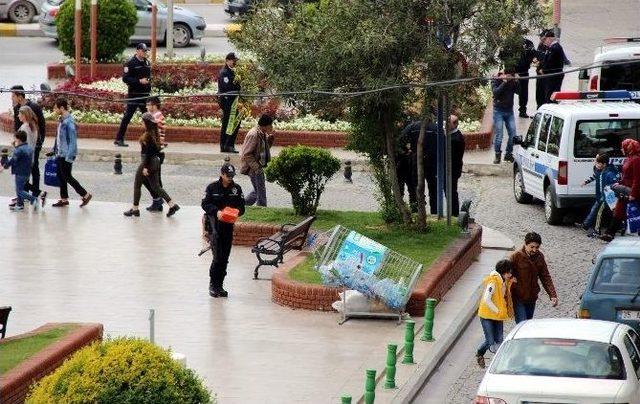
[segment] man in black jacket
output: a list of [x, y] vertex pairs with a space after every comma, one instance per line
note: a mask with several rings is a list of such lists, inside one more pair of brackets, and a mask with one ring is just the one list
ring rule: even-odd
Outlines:
[[[545, 74], [561, 73], [567, 60], [563, 49], [557, 40], [553, 31], [551, 30], [547, 30], [544, 35], [545, 43], [548, 49], [542, 63], [542, 73]], [[545, 103], [551, 102], [551, 95], [555, 92], [561, 90], [564, 74], [558, 74], [547, 78], [546, 77], [545, 94]]]
[[[523, 38], [523, 47], [519, 58], [516, 64], [516, 71], [519, 77], [528, 78], [529, 76], [529, 71], [531, 64], [537, 53], [534, 47], [533, 42], [526, 38]], [[529, 87], [529, 79], [525, 80], [519, 80], [518, 94], [519, 100], [519, 116], [522, 118], [528, 118], [527, 110]]]
[[226, 276], [229, 256], [232, 248], [234, 224], [222, 221], [222, 210], [227, 207], [238, 209], [240, 217], [245, 211], [244, 198], [241, 187], [232, 181], [236, 173], [235, 167], [230, 164], [224, 164], [221, 169], [220, 178], [207, 186], [201, 206], [205, 213], [209, 222], [209, 233], [206, 238], [211, 242], [213, 257], [209, 273], [210, 277], [209, 294], [213, 297], [228, 297], [228, 292], [222, 287]]
[[240, 124], [239, 122], [235, 122], [234, 128], [228, 128], [230, 118], [232, 114], [237, 114], [237, 105], [234, 109], [234, 103], [237, 99], [239, 95], [224, 95], [227, 93], [238, 93], [241, 88], [235, 79], [235, 73], [233, 69], [236, 66], [238, 59], [234, 52], [230, 52], [225, 59], [225, 65], [221, 70], [218, 76], [218, 82], [219, 104], [222, 110], [222, 118], [220, 136], [220, 148], [221, 152], [239, 153], [235, 148], [235, 143]]
[[[547, 30], [543, 30], [539, 36], [540, 40], [536, 50], [536, 55], [534, 61], [532, 62], [536, 64], [536, 72], [538, 76], [543, 74], [542, 70], [542, 66], [547, 49], [545, 42], [545, 35]], [[546, 79], [542, 77], [536, 77], [536, 103], [538, 108], [545, 103]]]
[[25, 190], [30, 192], [35, 196], [40, 196], [43, 200], [43, 206], [46, 196], [46, 192], [40, 190], [39, 183], [40, 185], [39, 156], [46, 134], [46, 121], [41, 107], [37, 103], [27, 99], [22, 85], [16, 85], [11, 87], [12, 93], [12, 99], [14, 119], [14, 129], [16, 133], [21, 125], [18, 115], [20, 107], [27, 106], [31, 108], [37, 118], [38, 128], [38, 137], [34, 151], [32, 169], [31, 174], [33, 182], [25, 184]]
[[516, 133], [515, 117], [513, 112], [514, 102], [514, 96], [518, 87], [517, 81], [514, 77], [512, 72], [506, 71], [498, 74], [492, 81], [493, 105], [493, 117], [494, 149], [495, 155], [494, 164], [500, 164], [502, 151], [503, 126], [506, 125], [508, 135], [508, 139], [504, 157], [504, 161], [513, 162], [513, 139]]
[[146, 97], [150, 96], [151, 88], [151, 66], [147, 58], [148, 47], [143, 43], [136, 45], [136, 54], [125, 64], [124, 69], [123, 81], [127, 84], [128, 88], [127, 99], [136, 98], [127, 102], [125, 111], [114, 143], [116, 146], [127, 147], [128, 145], [124, 141], [127, 128], [134, 114], [138, 109], [143, 113], [147, 112], [146, 105]]
[[463, 163], [463, 159], [465, 148], [464, 136], [458, 128], [458, 117], [455, 115], [450, 115], [450, 130], [449, 135], [451, 138], [451, 156], [452, 160], [451, 164], [452, 172], [452, 188], [451, 205], [452, 209], [451, 216], [459, 216], [459, 205], [458, 182], [462, 173]]

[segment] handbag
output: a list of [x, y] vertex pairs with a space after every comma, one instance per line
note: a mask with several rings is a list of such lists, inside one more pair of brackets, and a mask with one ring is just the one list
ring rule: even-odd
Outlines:
[[633, 201], [628, 203], [627, 208], [627, 232], [631, 234], [640, 233], [640, 206], [637, 201]]
[[608, 186], [607, 186], [603, 188], [603, 190], [604, 200], [612, 211], [614, 211], [617, 204], [618, 199], [615, 192]]
[[55, 187], [60, 187], [57, 171], [57, 162], [55, 158], [51, 157], [46, 160], [44, 171], [44, 181], [45, 185]]

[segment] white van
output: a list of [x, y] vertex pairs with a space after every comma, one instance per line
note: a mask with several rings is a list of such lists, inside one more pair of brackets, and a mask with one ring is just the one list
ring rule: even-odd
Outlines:
[[[595, 52], [593, 64], [599, 65], [604, 64], [605, 66], [592, 68], [587, 70], [581, 70], [579, 74], [579, 91], [597, 91], [620, 90], [636, 91], [640, 90], [640, 47], [640, 37], [619, 37], [617, 38], [609, 38], [604, 40], [605, 44], [597, 48]], [[628, 63], [616, 64], [623, 62], [632, 62], [633, 60], [637, 63]], [[617, 65], [608, 65], [613, 63]]]
[[[560, 224], [567, 209], [581, 207], [591, 204], [595, 195], [595, 186], [593, 182], [587, 186], [582, 186], [583, 181], [592, 175], [595, 158], [598, 153], [608, 153], [613, 159], [614, 164], [622, 165], [623, 159], [620, 149], [622, 141], [627, 138], [640, 139], [640, 103], [619, 101], [596, 102], [592, 101], [564, 102], [557, 104], [545, 104], [538, 109], [524, 137], [516, 137], [515, 160], [513, 166], [513, 186], [515, 200], [519, 203], [529, 203], [535, 198], [544, 201], [546, 222], [553, 225]], [[630, 97], [637, 95], [624, 91], [593, 93], [555, 93], [560, 99], [591, 99], [596, 96], [604, 97], [608, 93], [626, 93]]]

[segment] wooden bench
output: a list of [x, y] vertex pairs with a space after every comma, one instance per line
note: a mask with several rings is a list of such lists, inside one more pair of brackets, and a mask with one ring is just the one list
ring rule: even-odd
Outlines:
[[284, 254], [292, 250], [300, 250], [304, 247], [310, 228], [316, 217], [312, 216], [306, 218], [298, 224], [286, 224], [282, 226], [279, 232], [269, 237], [259, 239], [251, 251], [255, 253], [258, 260], [258, 264], [254, 271], [254, 279], [258, 279], [258, 271], [261, 266], [266, 265], [277, 267], [279, 263], [282, 263]]
[[0, 334], [1, 334], [0, 338], [5, 338], [6, 330], [9, 314], [12, 309], [10, 306], [3, 306], [5, 307], [0, 307]]

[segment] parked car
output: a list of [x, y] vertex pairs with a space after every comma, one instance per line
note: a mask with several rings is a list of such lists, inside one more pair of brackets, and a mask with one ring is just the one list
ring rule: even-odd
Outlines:
[[223, 6], [225, 12], [231, 16], [241, 16], [247, 13], [255, 2], [254, 0], [225, 0]]
[[474, 403], [480, 404], [561, 403], [599, 404], [606, 403], [640, 404], [640, 336], [629, 326], [608, 321], [573, 319], [534, 319], [517, 324], [498, 349], [480, 385]]
[[579, 209], [589, 206], [593, 201], [595, 193], [595, 183], [583, 187], [583, 181], [593, 173], [593, 166], [596, 155], [600, 153], [608, 153], [612, 159], [613, 164], [622, 165], [624, 160], [620, 150], [622, 141], [627, 138], [640, 139], [640, 104], [627, 101], [639, 97], [640, 92], [609, 91], [595, 94], [587, 92], [560, 92], [555, 94], [561, 102], [557, 104], [551, 103], [542, 105], [535, 114], [524, 137], [516, 137], [513, 142], [521, 146], [515, 149], [515, 161], [513, 165], [513, 188], [515, 201], [522, 204], [530, 203], [534, 198], [544, 201], [544, 210], [546, 222], [552, 225], [562, 224], [565, 213], [572, 209]]
[[40, 10], [44, 0], [9, 0], [7, 1], [0, 1], [0, 20], [8, 19], [17, 24], [23, 24], [30, 23]]
[[[174, 22], [173, 34], [175, 47], [187, 47], [193, 39], [199, 40], [204, 37], [206, 26], [206, 22], [204, 18], [193, 12], [187, 9], [174, 6], [174, 10], [173, 14]], [[151, 39], [151, 1], [147, 0], [132, 0], [136, 7], [138, 19], [133, 36], [130, 39], [132, 43], [141, 42], [149, 42]], [[40, 26], [46, 37], [58, 39], [55, 19], [61, 5], [66, 0], [46, 0], [41, 9]], [[167, 13], [167, 9], [165, 5], [158, 1], [158, 10], [157, 17], [158, 21], [157, 34], [157, 40], [160, 42], [166, 42]]]
[[582, 296], [577, 317], [620, 322], [628, 325], [640, 332], [640, 238], [632, 236], [615, 238], [597, 257], [590, 279]]

